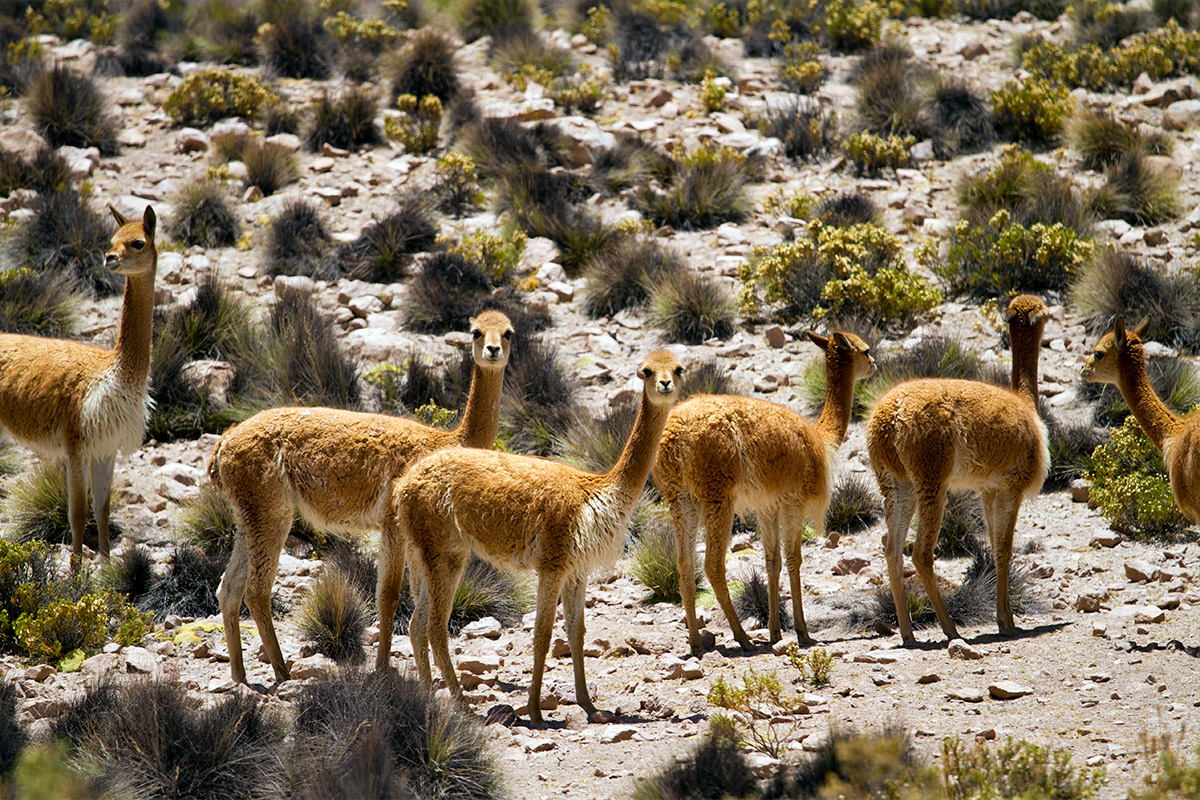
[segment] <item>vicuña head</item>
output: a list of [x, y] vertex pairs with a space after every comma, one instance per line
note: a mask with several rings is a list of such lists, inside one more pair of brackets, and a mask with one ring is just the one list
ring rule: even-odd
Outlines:
[[452, 446], [491, 448], [498, 430], [502, 384], [513, 341], [513, 324], [503, 313], [490, 309], [470, 320], [474, 366], [469, 394], [459, 427], [447, 431], [395, 416], [310, 407], [277, 408], [262, 412], [228, 430], [214, 448], [208, 470], [214, 484], [231, 502], [238, 525], [233, 552], [218, 590], [233, 680], [246, 682], [240, 635], [239, 613], [243, 598], [257, 625], [278, 682], [289, 677], [270, 614], [270, 594], [279, 558], [296, 510], [313, 525], [326, 530], [358, 532], [380, 529], [392, 482], [420, 458], [436, 450]]
[[430, 683], [429, 648], [453, 696], [461, 698], [461, 690], [450, 658], [447, 626], [456, 589], [471, 553], [497, 565], [537, 571], [538, 584], [534, 630], [534, 665], [527, 708], [532, 724], [541, 724], [540, 690], [557, 604], [562, 597], [565, 624], [572, 653], [577, 703], [593, 718], [596, 711], [587, 689], [582, 652], [584, 632], [583, 612], [587, 578], [593, 569], [614, 562], [621, 552], [628, 532], [628, 518], [651, 470], [667, 415], [678, 396], [683, 368], [671, 353], [659, 350], [646, 358], [638, 372], [643, 381], [642, 401], [630, 436], [614, 468], [600, 475], [547, 459], [475, 449], [449, 448], [422, 459], [394, 484], [381, 545], [377, 604], [380, 616], [380, 645], [376, 662], [378, 670], [388, 667], [393, 620], [408, 552], [417, 599], [409, 630], [419, 677]]
[[152, 275], [156, 272], [157, 258], [157, 251], [154, 239], [156, 231], [156, 215], [151, 206], [146, 206], [142, 219], [131, 221], [118, 212], [110, 203], [109, 210], [120, 226], [113, 236], [111, 246], [105, 255], [105, 267], [115, 273], [127, 276], [141, 276]]

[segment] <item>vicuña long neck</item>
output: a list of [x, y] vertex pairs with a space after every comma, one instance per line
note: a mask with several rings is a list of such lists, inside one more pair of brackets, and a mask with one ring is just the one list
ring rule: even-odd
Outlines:
[[1041, 329], [1019, 329], [1012, 326], [1010, 333], [1012, 357], [1011, 388], [1031, 401], [1035, 409], [1039, 407], [1038, 380], [1038, 365], [1041, 343]]
[[499, 422], [499, 412], [504, 374], [503, 369], [492, 368], [486, 369], [475, 364], [467, 403], [460, 423], [454, 431], [456, 440], [464, 447], [490, 449], [493, 445], [498, 432]]
[[154, 298], [154, 271], [149, 274], [127, 275], [119, 326], [114, 351], [119, 378], [123, 385], [144, 387], [148, 376], [152, 335]]
[[606, 475], [608, 484], [618, 486], [622, 494], [631, 500], [640, 495], [654, 462], [659, 444], [670, 410], [668, 405], [652, 404], [644, 392], [642, 401], [629, 438], [618, 460]]
[[842, 360], [826, 355], [826, 388], [824, 405], [816, 424], [826, 442], [839, 446], [845, 437], [852, 411], [855, 380], [853, 373], [853, 364], [848, 360]]
[[1164, 442], [1182, 427], [1182, 423], [1161, 400], [1155, 392], [1148, 379], [1143, 353], [1137, 352], [1129, 363], [1123, 364], [1119, 374], [1118, 388], [1139, 424], [1158, 450], [1162, 451]]

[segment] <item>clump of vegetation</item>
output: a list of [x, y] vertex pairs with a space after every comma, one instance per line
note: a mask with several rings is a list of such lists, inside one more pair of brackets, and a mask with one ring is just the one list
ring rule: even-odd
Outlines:
[[288, 405], [310, 405], [352, 409], [359, 408], [361, 399], [355, 362], [344, 353], [334, 334], [332, 319], [318, 308], [312, 295], [298, 290], [277, 292], [277, 299], [268, 316], [267, 329], [274, 383], [277, 388], [270, 400], [278, 400]]
[[176, 545], [164, 573], [156, 577], [143, 595], [130, 599], [143, 611], [152, 614], [155, 619], [161, 620], [172, 614], [193, 617], [206, 617], [220, 613], [216, 592], [228, 561], [228, 551], [217, 553], [207, 553], [187, 543]]
[[491, 758], [478, 722], [449, 701], [437, 697], [417, 681], [389, 670], [377, 672], [351, 671], [304, 685], [296, 702], [295, 737], [285, 759], [289, 794], [302, 798], [388, 796], [404, 795], [420, 798], [456, 797], [465, 800], [490, 800], [501, 796], [501, 774]]
[[[652, 592], [647, 602], [664, 602], [679, 603], [681, 599], [680, 590], [681, 578], [676, 557], [675, 539], [672, 527], [661, 515], [656, 521], [643, 529], [630, 550], [632, 575]], [[703, 571], [693, 552], [693, 576], [698, 588]]]
[[1176, 21], [1170, 20], [1161, 29], [1132, 36], [1120, 47], [1104, 48], [1097, 44], [1076, 45], [1044, 41], [1033, 44], [1022, 54], [1022, 64], [1035, 78], [1057, 83], [1068, 89], [1082, 86], [1090, 91], [1104, 92], [1127, 87], [1144, 71], [1153, 82], [1177, 75], [1194, 73], [1200, 63], [1200, 31], [1182, 29]]
[[671, 225], [678, 228], [710, 228], [725, 222], [741, 220], [749, 213], [750, 204], [744, 188], [747, 178], [753, 176], [755, 167], [746, 156], [730, 148], [703, 145], [693, 151], [674, 154], [664, 165], [664, 173], [661, 185], [649, 184], [637, 193], [637, 205], [656, 225]]
[[1170, 171], [1150, 161], [1142, 151], [1135, 151], [1121, 157], [1105, 170], [1105, 183], [1092, 198], [1092, 204], [1097, 214], [1105, 218], [1118, 218], [1137, 225], [1154, 225], [1179, 217], [1182, 207], [1178, 191], [1179, 181]]
[[401, 197], [396, 209], [364, 228], [357, 239], [338, 248], [334, 258], [344, 273], [350, 277], [371, 282], [392, 282], [398, 279], [412, 254], [428, 250], [436, 244], [437, 226], [425, 201], [417, 196]]
[[700, 344], [711, 338], [728, 339], [736, 330], [736, 305], [733, 296], [712, 278], [689, 269], [684, 269], [674, 274], [669, 275], [656, 286], [649, 300], [652, 318], [656, 326], [663, 330], [671, 341], [689, 344]]
[[[28, 476], [10, 487], [5, 505], [6, 514], [9, 524], [9, 535], [20, 542], [39, 541], [51, 544], [71, 544], [72, 532], [68, 516], [68, 495], [65, 469], [60, 465], [41, 465]], [[91, 547], [96, 547], [98, 531], [94, 517], [87, 515], [83, 541]], [[110, 536], [115, 540], [120, 538], [124, 528], [117, 520], [110, 520]], [[88, 491], [85, 507], [91, 509], [91, 495]], [[110, 502], [116, 496], [110, 494]]]
[[1138, 151], [1153, 155], [1170, 155], [1174, 147], [1174, 140], [1165, 132], [1123, 122], [1110, 113], [1094, 109], [1083, 109], [1071, 118], [1066, 128], [1068, 142], [1081, 154], [1083, 167], [1093, 170], [1101, 170], [1117, 162], [1123, 157]]
[[1063, 14], [1067, 6], [1066, 0], [957, 0], [958, 10], [973, 20], [983, 20], [994, 19], [1011, 20], [1018, 12], [1027, 11], [1043, 21], [1055, 20]]
[[482, 201], [477, 167], [472, 157], [456, 152], [451, 152], [437, 159], [438, 184], [436, 189], [439, 209], [451, 215], [461, 215], [468, 209]]
[[434, 96], [444, 103], [448, 102], [459, 93], [460, 81], [454, 61], [455, 49], [453, 42], [445, 33], [435, 28], [427, 27], [412, 33], [392, 64], [392, 91], [391, 100], [393, 105], [402, 94], [416, 97]]
[[1150, 540], [1161, 539], [1170, 540], [1188, 527], [1189, 522], [1176, 506], [1161, 455], [1131, 415], [1112, 435], [1110, 441], [1096, 450], [1085, 476], [1091, 481], [1091, 499], [1114, 529], [1126, 534]]
[[400, 115], [386, 118], [384, 127], [386, 136], [397, 141], [404, 146], [406, 151], [415, 154], [424, 154], [436, 148], [443, 114], [442, 102], [435, 95], [426, 95], [418, 101], [417, 96], [404, 94], [397, 99], [396, 104]]
[[585, 272], [587, 283], [583, 309], [592, 316], [610, 316], [624, 309], [644, 305], [649, 299], [654, 287], [659, 286], [686, 270], [685, 263], [674, 250], [660, 246], [654, 239], [640, 236], [625, 236], [609, 247], [602, 250], [589, 261]]
[[12, 240], [16, 266], [28, 268], [39, 274], [46, 273], [70, 276], [91, 292], [101, 295], [111, 295], [120, 291], [124, 283], [123, 278], [104, 267], [104, 255], [110, 247], [113, 226], [93, 210], [85, 194], [72, 190], [41, 194], [34, 205], [35, 214], [17, 228]]
[[949, 558], [974, 555], [982, 552], [981, 541], [986, 529], [980, 501], [976, 493], [968, 490], [948, 491], [942, 522], [934, 552], [936, 558]]
[[633, 796], [639, 800], [692, 800], [696, 798], [707, 800], [719, 800], [724, 797], [752, 797], [757, 787], [755, 775], [739, 746], [738, 735], [727, 727], [716, 726], [710, 734], [702, 737], [701, 742], [684, 761], [675, 760], [653, 776], [638, 779]]
[[[774, 671], [759, 672], [751, 668], [742, 674], [740, 681], [726, 681], [725, 675], [719, 675], [711, 684], [707, 699], [709, 704], [726, 712], [713, 715], [713, 725], [738, 731], [750, 747], [774, 758], [781, 758], [786, 744], [800, 725], [807, 707], [800, 696], [792, 693]], [[734, 714], [740, 724], [734, 724]]]
[[382, 142], [379, 130], [375, 127], [376, 105], [375, 97], [367, 90], [359, 86], [351, 86], [335, 98], [326, 92], [313, 104], [311, 124], [305, 138], [308, 148], [313, 152], [320, 152], [325, 144], [347, 150], [366, 145], [373, 146]]
[[181, 505], [177, 526], [180, 536], [187, 542], [193, 544], [206, 554], [227, 556], [232, 550], [236, 531], [236, 522], [232, 505], [210, 482], [201, 482], [197, 495]]
[[208, 179], [187, 183], [181, 190], [174, 203], [174, 215], [167, 225], [167, 232], [174, 239], [187, 245], [199, 245], [205, 247], [231, 246], [237, 242], [240, 232], [240, 222], [229, 204], [226, 188], [220, 181]]
[[965, 800], [993, 793], [1000, 797], [1031, 799], [1050, 796], [1083, 800], [1095, 797], [1104, 783], [1104, 768], [1079, 768], [1071, 763], [1072, 751], [1065, 749], [1051, 750], [1023, 739], [1014, 741], [1011, 737], [993, 748], [980, 739], [968, 746], [955, 736], [942, 741], [942, 770], [944, 785], [951, 800]]
[[907, 167], [911, 161], [910, 149], [917, 142], [913, 136], [902, 137], [890, 134], [886, 139], [867, 132], [859, 132], [846, 137], [840, 144], [844, 153], [853, 164], [860, 175], [869, 176], [877, 175], [885, 169], [897, 169]]
[[299, 176], [299, 169], [295, 155], [284, 146], [254, 137], [247, 142], [240, 155], [247, 171], [245, 182], [246, 187], [255, 186], [266, 196], [273, 194], [285, 186], [297, 180]]
[[809, 225], [804, 238], [772, 248], [756, 248], [738, 271], [743, 284], [740, 300], [744, 311], [753, 314], [764, 314], [783, 322], [843, 315], [851, 309], [884, 324], [900, 323], [940, 302], [940, 294], [928, 281], [909, 271], [903, 261], [898, 240], [878, 226], [867, 224], [841, 228], [827, 226], [815, 220]]
[[948, 282], [953, 292], [982, 300], [1000, 296], [1010, 296], [1019, 292], [1063, 291], [1092, 255], [1093, 243], [1061, 223], [1025, 225], [1011, 222], [1011, 213], [1001, 209], [982, 227], [963, 220], [958, 222], [950, 235], [948, 252], [940, 258], [930, 250], [922, 258], [937, 274]]
[[14, 189], [31, 189], [41, 194], [63, 192], [71, 189], [73, 178], [69, 165], [57, 150], [47, 145], [39, 148], [30, 160], [19, 153], [0, 149], [0, 195], [9, 195]]
[[323, 19], [323, 26], [337, 43], [339, 60], [343, 71], [348, 79], [359, 81], [370, 80], [375, 72], [375, 67], [381, 55], [402, 37], [402, 32], [384, 19], [374, 18], [363, 19], [350, 11], [343, 9]]
[[924, 109], [936, 132], [935, 146], [944, 155], [973, 152], [989, 147], [996, 137], [994, 114], [990, 103], [964, 80], [938, 74], [933, 79], [924, 102]]
[[1067, 489], [1075, 479], [1082, 477], [1091, 461], [1091, 457], [1096, 448], [1106, 443], [1109, 437], [1107, 429], [1096, 427], [1089, 422], [1066, 424], [1059, 423], [1054, 417], [1047, 419], [1048, 443], [1051, 458], [1050, 469], [1043, 487], [1043, 491], [1055, 491]]
[[25, 91], [25, 102], [35, 127], [51, 146], [97, 147], [103, 156], [117, 155], [117, 123], [109, 113], [110, 103], [100, 91], [92, 77], [79, 73], [61, 63], [39, 70]]
[[880, 518], [882, 509], [881, 501], [866, 479], [855, 475], [842, 474], [836, 483], [826, 513], [825, 526], [828, 531], [845, 534], [855, 532], [871, 526]]
[[818, 103], [800, 98], [768, 109], [766, 115], [758, 120], [759, 131], [764, 135], [779, 139], [783, 144], [784, 153], [791, 158], [805, 160], [816, 158], [830, 151], [836, 143], [837, 116], [834, 112]]
[[962, 217], [974, 225], [983, 226], [1001, 209], [1009, 212], [1011, 221], [1024, 225], [1060, 223], [1080, 234], [1086, 234], [1094, 216], [1091, 199], [1085, 197], [1070, 177], [1058, 175], [1053, 168], [1024, 150], [1011, 146], [1004, 150], [999, 161], [991, 169], [965, 176], [957, 186], [957, 198], [963, 209]]
[[405, 301], [406, 326], [413, 330], [438, 333], [463, 330], [471, 317], [482, 309], [498, 284], [494, 277], [486, 272], [479, 263], [460, 254], [439, 252], [424, 262], [421, 273], [413, 280]]
[[265, 254], [266, 269], [267, 275], [306, 275], [315, 279], [329, 280], [338, 276], [337, 264], [327, 257], [327, 252], [332, 243], [332, 238], [318, 208], [310, 202], [297, 198], [291, 198], [271, 221], [268, 228], [268, 241]]
[[794, 643], [788, 647], [786, 654], [789, 664], [798, 670], [802, 680], [817, 688], [829, 686], [833, 667], [833, 654], [824, 648], [816, 647], [806, 652], [801, 652], [798, 646]]
[[580, 412], [576, 381], [568, 375], [559, 358], [559, 350], [532, 335], [537, 318], [527, 318], [528, 321], [514, 322], [520, 347], [514, 348], [505, 371], [504, 390], [501, 407], [501, 433], [515, 452], [548, 455], [553, 453], [560, 438], [565, 435]]
[[330, 76], [335, 59], [334, 54], [335, 41], [324, 26], [315, 8], [302, 0], [267, 0], [260, 7], [265, 22], [258, 29], [255, 42], [261, 54], [263, 66], [267, 74], [287, 78], [322, 80]]
[[340, 663], [358, 664], [366, 660], [362, 644], [369, 618], [364, 601], [347, 577], [335, 569], [326, 569], [314, 580], [301, 611], [299, 626], [302, 633], [315, 644], [316, 650]]
[[847, 228], [855, 225], [870, 224], [879, 225], [882, 219], [882, 213], [876, 204], [863, 191], [841, 193], [826, 197], [818, 205], [812, 216], [826, 225]]
[[[1135, 790], [1130, 793], [1131, 800], [1167, 800], [1171, 798], [1185, 798], [1195, 793], [1195, 788], [1200, 785], [1200, 758], [1192, 757], [1174, 747], [1168, 741], [1164, 743], [1154, 742], [1150, 752], [1158, 751], [1154, 774], [1145, 776], [1143, 780], [1146, 788], [1142, 791]], [[1200, 756], [1200, 747], [1194, 751], [1194, 756]]]
[[52, 725], [52, 736], [67, 740], [73, 756], [98, 766], [91, 779], [92, 790], [100, 794], [138, 792], [147, 795], [195, 798], [221, 796], [265, 796], [280, 785], [277, 751], [283, 740], [282, 730], [265, 705], [253, 696], [235, 693], [212, 705], [196, 705], [179, 681], [157, 680], [102, 682], [88, 688]]
[[851, 75], [857, 96], [855, 106], [856, 116], [864, 134], [874, 134], [880, 137], [896, 136], [902, 138], [912, 136], [914, 140], [927, 138], [937, 132], [931, 130], [928, 118], [917, 90], [918, 80], [924, 78], [924, 72], [913, 65], [911, 49], [905, 41], [892, 38], [875, 46], [858, 61]]
[[785, 90], [798, 94], [810, 94], [818, 89], [825, 81], [828, 75], [828, 71], [820, 57], [820, 48], [814, 42], [801, 42], [793, 41], [785, 44], [777, 70], [778, 76]]
[[[753, 627], [766, 628], [769, 623], [769, 588], [763, 575], [759, 570], [755, 569], [750, 572], [749, 577], [734, 587], [731, 597], [736, 614], [740, 620], [753, 620]], [[779, 600], [779, 616], [781, 631], [792, 630], [792, 621], [785, 602]]]
[[26, 267], [0, 270], [0, 331], [8, 333], [29, 334], [57, 337], [67, 336], [74, 331], [76, 309], [80, 298], [74, 290], [70, 278], [59, 273], [35, 271]]
[[264, 105], [279, 99], [255, 77], [237, 74], [227, 69], [204, 69], [191, 74], [168, 96], [163, 108], [178, 125], [207, 125], [227, 117], [244, 117], [250, 120], [257, 116]]
[[668, 22], [642, 11], [631, 11], [616, 15], [614, 40], [607, 45], [614, 78], [619, 81], [665, 78], [690, 83], [699, 83], [710, 70], [716, 75], [730, 75], [730, 70], [707, 46], [698, 32], [683, 21], [680, 14], [669, 14], [674, 18]]
[[1033, 145], [1044, 145], [1054, 139], [1062, 130], [1066, 119], [1073, 109], [1073, 99], [1065, 86], [1034, 78], [1020, 83], [1011, 81], [992, 94], [992, 105], [998, 130], [1012, 141], [1028, 142]]
[[525, 0], [469, 0], [459, 11], [461, 32], [466, 41], [471, 42], [483, 36], [490, 36], [494, 42], [504, 42], [515, 37], [526, 36], [532, 33], [538, 10], [536, 4]]
[[465, 235], [457, 242], [449, 246], [448, 252], [462, 256], [479, 265], [498, 284], [504, 283], [513, 277], [520, 262], [527, 243], [527, 237], [519, 230], [502, 230], [500, 234], [496, 235], [483, 231]]
[[280, 100], [272, 101], [268, 100], [260, 110], [259, 117], [266, 135], [271, 136], [282, 133], [300, 134], [302, 127], [302, 114], [300, 109], [293, 105]]
[[550, 238], [558, 246], [560, 262], [569, 274], [576, 274], [595, 257], [625, 235], [616, 228], [605, 224], [595, 215], [575, 204], [581, 188], [570, 175], [541, 170], [517, 170], [506, 170], [498, 187], [496, 203], [501, 212], [507, 215], [517, 227], [530, 236]]
[[825, 16], [823, 24], [823, 32], [833, 49], [847, 53], [861, 51], [877, 44], [881, 40], [883, 23], [887, 16], [885, 8], [871, 0], [831, 0], [825, 7]]

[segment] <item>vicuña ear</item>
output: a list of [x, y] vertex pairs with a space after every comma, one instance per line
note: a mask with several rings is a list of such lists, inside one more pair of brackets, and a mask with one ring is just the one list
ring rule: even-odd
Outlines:
[[803, 335], [823, 350], [828, 346], [828, 337], [823, 336], [811, 330], [804, 330]]
[[1124, 348], [1127, 340], [1124, 320], [1123, 315], [1118, 315], [1114, 322], [1114, 341], [1118, 348]]
[[143, 227], [147, 238], [153, 242], [155, 235], [157, 218], [152, 206], [148, 204], [145, 208], [143, 218]]
[[1141, 339], [1146, 330], [1148, 330], [1150, 321], [1149, 315], [1145, 315], [1134, 329], [1133, 333]]
[[110, 203], [108, 207], [111, 213], [117, 222], [119, 226], [123, 226], [128, 223], [128, 219], [119, 213], [114, 206]]
[[1017, 312], [1011, 308], [1006, 310], [1004, 316], [1004, 320], [1006, 324], [1011, 324], [1015, 320], [1017, 316]]
[[854, 349], [853, 345], [845, 334], [840, 331], [836, 331], [832, 334], [832, 338], [839, 348], [846, 350], [852, 350]]

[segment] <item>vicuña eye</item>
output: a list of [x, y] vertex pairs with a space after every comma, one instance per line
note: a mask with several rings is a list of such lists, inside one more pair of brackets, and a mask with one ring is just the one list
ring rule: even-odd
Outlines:
[[503, 335], [503, 338], [507, 340], [511, 340], [514, 334], [512, 330], [506, 330]]
[[482, 337], [482, 331], [478, 329], [473, 329], [471, 332], [474, 339], [478, 339]]
[[134, 249], [139, 250], [143, 249], [145, 242], [142, 240], [135, 240], [130, 244]]

